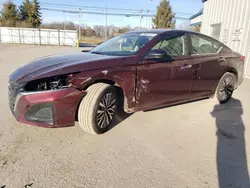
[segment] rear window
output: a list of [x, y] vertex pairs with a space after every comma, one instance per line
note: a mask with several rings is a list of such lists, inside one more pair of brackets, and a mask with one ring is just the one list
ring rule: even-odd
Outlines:
[[208, 54], [217, 53], [218, 51], [222, 46], [220, 43], [215, 40], [210, 39], [202, 36], [195, 35], [191, 35], [192, 50], [192, 54]]
[[174, 33], [176, 34], [171, 34], [166, 36], [164, 39], [159, 41], [152, 49], [158, 49], [164, 51], [170, 56], [180, 56], [187, 55], [188, 53], [188, 44], [187, 35], [184, 34], [186, 33]]

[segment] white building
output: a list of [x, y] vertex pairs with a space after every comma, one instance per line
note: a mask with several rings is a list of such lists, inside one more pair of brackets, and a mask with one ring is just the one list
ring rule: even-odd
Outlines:
[[192, 16], [188, 19], [190, 19], [190, 26], [201, 26], [203, 17], [203, 9], [201, 10], [196, 14]]
[[204, 6], [202, 22], [201, 33], [211, 36], [219, 40], [228, 46], [235, 51], [239, 52], [246, 57], [246, 61], [245, 74], [250, 77], [250, 0], [201, 0], [204, 2]]

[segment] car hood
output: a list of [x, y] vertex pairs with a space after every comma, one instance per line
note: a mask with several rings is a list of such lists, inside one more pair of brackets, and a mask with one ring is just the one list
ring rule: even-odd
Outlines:
[[36, 59], [29, 63], [24, 65], [16, 70], [10, 74], [10, 80], [19, 83], [24, 83], [32, 80], [59, 75], [78, 72], [83, 71], [106, 68], [116, 64], [111, 65], [110, 62], [118, 62], [115, 60], [125, 57], [117, 56], [111, 56], [89, 53], [78, 52], [80, 53], [60, 54], [52, 55]]

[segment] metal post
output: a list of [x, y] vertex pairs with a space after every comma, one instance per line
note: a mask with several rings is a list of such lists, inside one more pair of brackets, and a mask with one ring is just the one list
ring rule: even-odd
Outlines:
[[35, 45], [35, 30], [33, 30], [33, 45]]
[[60, 30], [58, 30], [58, 44], [60, 47]]
[[105, 40], [107, 40], [107, 0], [106, 1], [106, 11], [105, 18], [106, 22], [105, 25]]
[[42, 29], [38, 28], [39, 36], [39, 45], [41, 45], [41, 30]]
[[20, 29], [18, 27], [18, 32], [19, 44], [21, 44], [21, 38], [20, 33]]
[[50, 29], [48, 32], [48, 45], [50, 45]]
[[10, 43], [13, 43], [13, 40], [12, 29], [10, 29], [11, 33], [11, 40], [12, 42]]

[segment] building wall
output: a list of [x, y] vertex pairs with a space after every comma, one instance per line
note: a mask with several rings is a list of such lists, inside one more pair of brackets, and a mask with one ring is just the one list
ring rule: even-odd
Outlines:
[[193, 26], [191, 25], [201, 24], [203, 15], [200, 15], [190, 20], [190, 25]]
[[246, 56], [246, 61], [245, 74], [250, 77], [250, 0], [207, 0], [204, 4], [204, 8], [202, 25], [201, 32], [207, 35], [212, 36], [213, 26], [217, 24], [217, 25], [221, 24], [220, 34], [218, 38], [219, 40], [234, 50]]

